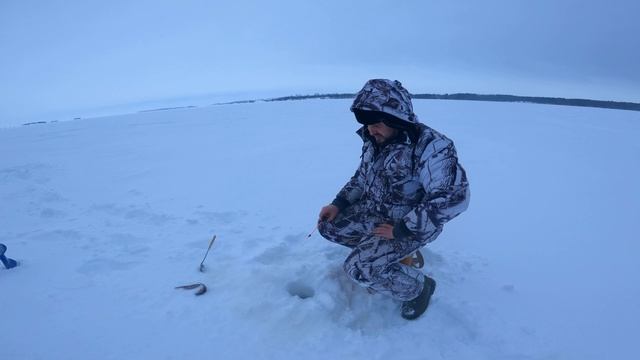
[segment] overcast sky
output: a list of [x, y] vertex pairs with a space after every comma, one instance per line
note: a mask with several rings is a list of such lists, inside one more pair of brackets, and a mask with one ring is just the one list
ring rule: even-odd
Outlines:
[[640, 102], [640, 0], [526, 0], [346, 1], [170, 1], [58, 1], [0, 0], [0, 119], [51, 120], [53, 116], [81, 115], [90, 109], [145, 101], [222, 94], [285, 94], [334, 91], [355, 93], [368, 78], [385, 77], [401, 80], [411, 92], [469, 92], [590, 98]]

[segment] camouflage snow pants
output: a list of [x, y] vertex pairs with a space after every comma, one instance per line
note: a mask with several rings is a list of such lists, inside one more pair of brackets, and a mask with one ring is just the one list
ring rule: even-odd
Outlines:
[[415, 299], [423, 289], [423, 272], [398, 262], [426, 244], [415, 237], [404, 239], [387, 239], [373, 234], [373, 228], [389, 220], [367, 210], [358, 202], [341, 211], [332, 222], [322, 221], [319, 225], [319, 233], [328, 240], [348, 247], [353, 250], [345, 261], [343, 266], [346, 273], [350, 278], [361, 286], [386, 294], [398, 300], [405, 301]]

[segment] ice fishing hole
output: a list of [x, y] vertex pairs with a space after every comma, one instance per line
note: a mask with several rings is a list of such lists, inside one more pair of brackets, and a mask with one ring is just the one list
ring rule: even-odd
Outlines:
[[291, 296], [297, 296], [302, 299], [313, 297], [315, 293], [314, 289], [308, 286], [301, 282], [297, 281], [294, 281], [287, 284], [286, 289]]

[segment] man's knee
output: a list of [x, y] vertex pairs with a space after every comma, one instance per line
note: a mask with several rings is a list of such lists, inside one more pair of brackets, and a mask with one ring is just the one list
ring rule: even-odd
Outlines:
[[318, 228], [320, 235], [329, 241], [350, 247], [355, 247], [363, 235], [359, 228], [360, 225], [349, 220], [339, 216], [331, 222], [327, 221], [323, 221], [319, 223]]
[[335, 241], [337, 236], [337, 232], [335, 227], [332, 222], [325, 221], [321, 221], [318, 225], [318, 231], [322, 237], [326, 239], [331, 241]]

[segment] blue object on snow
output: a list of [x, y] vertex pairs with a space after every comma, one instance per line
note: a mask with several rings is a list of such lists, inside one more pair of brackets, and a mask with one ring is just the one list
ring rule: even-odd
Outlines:
[[19, 264], [14, 260], [10, 258], [8, 258], [4, 255], [7, 249], [7, 248], [4, 244], [0, 244], [0, 260], [7, 269], [10, 269], [15, 267]]

